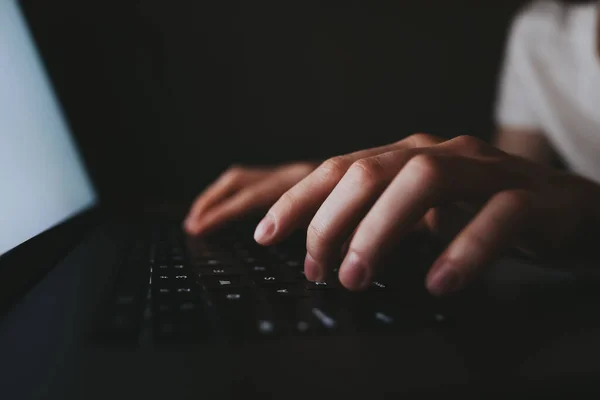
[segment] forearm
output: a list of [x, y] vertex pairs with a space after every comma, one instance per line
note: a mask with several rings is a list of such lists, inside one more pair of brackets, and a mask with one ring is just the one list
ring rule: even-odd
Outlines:
[[543, 133], [533, 130], [510, 128], [501, 128], [493, 138], [493, 145], [507, 153], [519, 156], [535, 162], [547, 165], [551, 165], [555, 158], [554, 152]]

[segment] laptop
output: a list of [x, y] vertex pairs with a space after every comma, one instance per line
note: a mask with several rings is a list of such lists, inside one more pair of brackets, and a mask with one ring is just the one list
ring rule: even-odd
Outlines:
[[423, 278], [442, 245], [426, 237], [408, 238], [389, 259], [388, 266], [365, 293], [349, 293], [334, 278], [325, 282], [308, 282], [303, 275], [305, 244], [302, 232], [280, 245], [264, 249], [251, 240], [255, 221], [238, 222], [209, 237], [187, 238], [180, 229], [182, 214], [143, 211], [127, 213], [104, 209], [69, 128], [19, 4], [11, 0], [0, 2], [0, 289], [0, 398], [5, 399], [120, 399], [245, 398], [257, 395], [273, 398], [386, 397], [404, 395], [435, 396], [453, 394], [479, 396], [524, 394], [543, 396], [597, 391], [600, 321], [597, 310], [600, 298], [598, 284], [515, 257], [503, 257], [471, 288], [450, 298], [435, 299], [424, 290]]

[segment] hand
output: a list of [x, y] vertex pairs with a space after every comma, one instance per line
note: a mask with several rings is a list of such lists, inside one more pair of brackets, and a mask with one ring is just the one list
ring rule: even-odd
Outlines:
[[270, 206], [287, 190], [311, 172], [317, 165], [306, 162], [304, 163], [296, 163], [267, 168], [259, 168], [235, 166], [223, 173], [213, 184], [197, 197], [184, 222], [184, 227], [187, 232], [195, 235], [207, 233], [221, 226], [230, 221], [243, 217], [252, 212], [265, 210]]
[[256, 229], [255, 238], [260, 244], [269, 245], [280, 241], [305, 222], [308, 226], [305, 274], [311, 280], [324, 280], [329, 269], [343, 257], [339, 272], [340, 282], [349, 289], [360, 290], [369, 286], [375, 270], [385, 255], [410, 230], [420, 225], [436, 232], [444, 212], [458, 206], [475, 210], [474, 217], [460, 230], [428, 272], [426, 283], [428, 290], [436, 296], [460, 290], [505, 249], [515, 246], [540, 255], [574, 248], [589, 229], [595, 230], [599, 224], [598, 212], [595, 208], [600, 198], [598, 185], [582, 178], [552, 169], [503, 152], [475, 138], [464, 136], [447, 141], [433, 136], [418, 134], [388, 146], [370, 149], [329, 159], [284, 194], [271, 208]]

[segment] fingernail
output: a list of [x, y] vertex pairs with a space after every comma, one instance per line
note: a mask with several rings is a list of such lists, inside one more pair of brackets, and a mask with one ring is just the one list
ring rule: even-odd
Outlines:
[[440, 296], [453, 292], [459, 289], [461, 284], [461, 277], [453, 266], [448, 263], [446, 263], [438, 267], [434, 267], [432, 276], [428, 279], [427, 286], [428, 289], [433, 295]]
[[363, 290], [369, 285], [369, 269], [360, 259], [356, 253], [350, 252], [344, 260], [340, 268], [339, 274], [340, 280], [344, 286], [350, 289]]
[[304, 265], [305, 275], [308, 280], [313, 282], [322, 281], [322, 274], [321, 269], [318, 263], [307, 253], [305, 259]]
[[275, 230], [275, 225], [272, 217], [268, 213], [261, 221], [258, 225], [255, 231], [254, 236], [255, 241], [260, 242], [258, 243], [263, 243], [269, 240], [272, 236]]

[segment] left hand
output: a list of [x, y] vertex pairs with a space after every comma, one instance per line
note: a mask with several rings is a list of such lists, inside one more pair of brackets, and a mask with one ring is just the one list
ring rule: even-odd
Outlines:
[[577, 245], [576, 240], [588, 228], [597, 229], [600, 186], [582, 178], [507, 154], [473, 137], [464, 136], [449, 140], [423, 134], [417, 134], [390, 145], [331, 158], [284, 194], [272, 207], [256, 229], [255, 238], [261, 245], [270, 245], [282, 240], [303, 224], [308, 223], [305, 273], [309, 280], [324, 280], [327, 273], [339, 259], [340, 252], [344, 257], [339, 272], [339, 279], [344, 286], [352, 290], [366, 289], [372, 280], [373, 274], [388, 250], [410, 230], [418, 224], [437, 231], [441, 211], [458, 203], [479, 211], [457, 235], [429, 271], [425, 285], [433, 295], [443, 295], [461, 289], [504, 250], [514, 246], [537, 253], [550, 253], [558, 249], [567, 250]]

